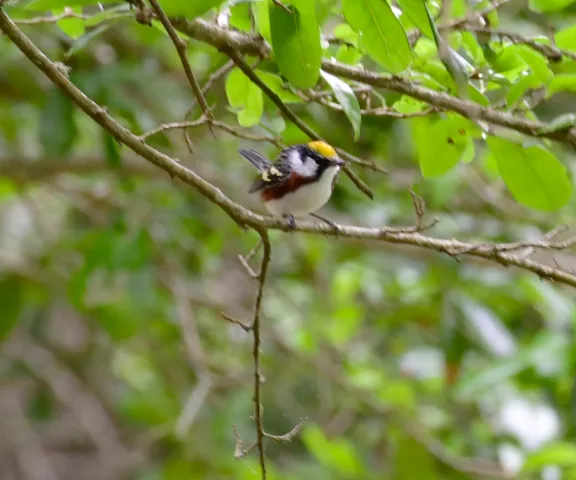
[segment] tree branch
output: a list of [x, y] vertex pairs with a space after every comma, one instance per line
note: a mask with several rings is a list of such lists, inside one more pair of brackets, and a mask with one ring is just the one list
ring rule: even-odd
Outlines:
[[255, 303], [253, 321], [250, 329], [253, 335], [254, 382], [254, 414], [257, 432], [257, 445], [259, 453], [259, 458], [261, 470], [262, 480], [266, 480], [266, 472], [264, 442], [265, 434], [263, 427], [263, 412], [261, 402], [261, 391], [260, 387], [261, 383], [260, 366], [260, 327], [261, 309], [267, 273], [271, 255], [271, 247], [267, 229], [260, 229], [258, 232], [262, 241], [263, 247], [263, 255], [260, 269], [258, 290]]
[[[180, 164], [174, 159], [147, 145], [137, 136], [122, 126], [111, 117], [106, 109], [95, 103], [75, 86], [22, 32], [0, 8], [0, 28], [13, 43], [41, 70], [57, 85], [68, 98], [106, 130], [117, 140], [153, 164], [192, 187], [202, 195], [225, 211], [237, 224], [249, 226], [259, 231], [269, 229], [292, 231], [290, 223], [282, 218], [259, 215], [234, 202], [218, 189], [191, 170]], [[381, 241], [390, 243], [410, 245], [445, 253], [454, 257], [463, 255], [486, 259], [493, 263], [508, 266], [514, 266], [534, 273], [549, 280], [576, 287], [576, 275], [523, 258], [505, 251], [506, 247], [484, 243], [470, 243], [453, 240], [440, 239], [392, 227], [370, 228], [348, 225], [338, 225], [337, 231], [329, 225], [298, 221], [296, 231], [346, 238]], [[549, 248], [552, 246], [544, 242], [538, 248]]]
[[[458, 98], [446, 93], [433, 90], [422, 86], [398, 76], [390, 75], [384, 75], [339, 63], [331, 60], [323, 60], [322, 65], [323, 70], [334, 75], [378, 88], [386, 89], [418, 99], [438, 108], [453, 111], [472, 120], [482, 120], [489, 123], [512, 129], [532, 137], [549, 138], [576, 148], [576, 128], [552, 131], [547, 130], [547, 123], [528, 120], [520, 116], [498, 111], [491, 108], [483, 107], [476, 103]], [[178, 30], [200, 41], [210, 44], [224, 52], [231, 50], [235, 52], [266, 57], [272, 55], [271, 47], [260, 37], [229, 31], [204, 20], [198, 19], [191, 21], [183, 19], [176, 19], [172, 22]], [[449, 25], [452, 29], [469, 20], [464, 20]], [[506, 2], [500, 1], [499, 6]]]

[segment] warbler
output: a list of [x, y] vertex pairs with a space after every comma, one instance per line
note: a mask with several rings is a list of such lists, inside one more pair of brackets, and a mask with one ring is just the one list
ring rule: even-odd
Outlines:
[[254, 181], [249, 189], [248, 193], [260, 192], [260, 199], [271, 214], [288, 218], [291, 227], [295, 228], [295, 216], [311, 215], [337, 228], [335, 223], [314, 213], [327, 203], [332, 194], [338, 173], [345, 162], [340, 159], [333, 147], [322, 141], [314, 141], [309, 143], [290, 146], [281, 151], [274, 163], [254, 150], [239, 149], [239, 153], [258, 169], [259, 175]]

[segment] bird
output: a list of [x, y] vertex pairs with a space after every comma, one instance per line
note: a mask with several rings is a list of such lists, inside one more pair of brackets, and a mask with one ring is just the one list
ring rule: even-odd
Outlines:
[[239, 153], [253, 165], [260, 173], [249, 188], [248, 193], [260, 192], [260, 198], [269, 213], [276, 216], [281, 216], [288, 219], [290, 227], [295, 229], [295, 217], [310, 215], [323, 221], [337, 230], [336, 223], [315, 213], [328, 202], [332, 194], [339, 171], [346, 164], [337, 154], [334, 148], [323, 141], [313, 141], [308, 143], [293, 145], [283, 149], [274, 163], [257, 151], [249, 149], [240, 149]]

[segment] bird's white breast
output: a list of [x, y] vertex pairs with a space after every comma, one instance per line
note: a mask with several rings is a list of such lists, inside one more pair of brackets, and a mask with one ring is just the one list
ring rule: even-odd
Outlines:
[[318, 181], [301, 186], [297, 191], [285, 195], [279, 199], [273, 199], [266, 202], [267, 209], [271, 214], [280, 216], [285, 215], [303, 216], [314, 212], [320, 209], [327, 203], [331, 196], [333, 181], [340, 168], [337, 166], [331, 166], [325, 170]]

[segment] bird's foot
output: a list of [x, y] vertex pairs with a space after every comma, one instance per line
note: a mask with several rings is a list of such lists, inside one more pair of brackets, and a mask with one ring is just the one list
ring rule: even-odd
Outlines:
[[287, 218], [289, 223], [289, 226], [291, 230], [295, 230], [296, 229], [296, 225], [294, 216], [292, 215], [284, 215], [284, 218]]
[[336, 223], [319, 215], [312, 213], [310, 215], [320, 220], [321, 220], [331, 226], [335, 232], [339, 232], [339, 229]]

